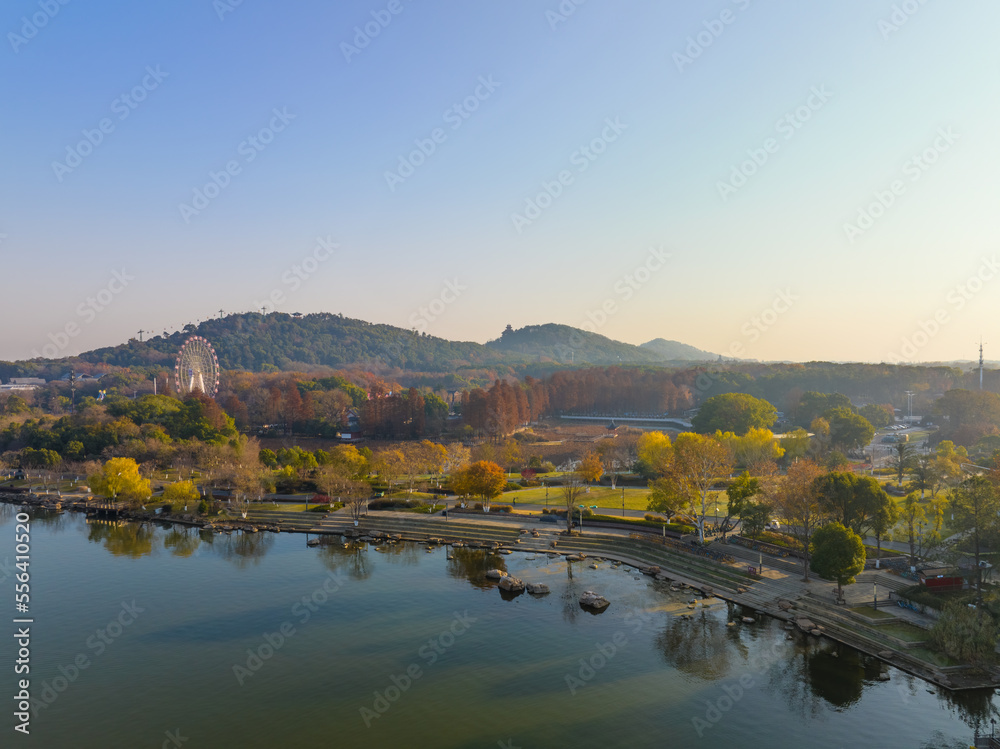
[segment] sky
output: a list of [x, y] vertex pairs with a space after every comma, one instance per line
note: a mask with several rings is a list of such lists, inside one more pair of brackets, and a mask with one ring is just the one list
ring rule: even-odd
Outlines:
[[510, 326], [561, 322], [635, 344], [660, 337], [747, 359], [923, 362], [974, 358], [982, 336], [988, 358], [1000, 359], [1000, 179], [1000, 57], [995, 42], [1000, 6], [989, 0], [845, 0], [818, 2], [599, 0], [336, 0], [182, 0], [160, 1], [9, 0], [0, 12], [0, 359], [64, 356], [239, 311], [332, 312], [454, 339], [486, 342]]

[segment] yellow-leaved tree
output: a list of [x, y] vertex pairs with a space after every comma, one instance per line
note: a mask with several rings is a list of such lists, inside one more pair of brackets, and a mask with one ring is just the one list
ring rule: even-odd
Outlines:
[[89, 487], [93, 493], [107, 498], [113, 501], [124, 501], [131, 507], [136, 507], [149, 499], [152, 493], [150, 481], [140, 476], [139, 467], [135, 460], [131, 458], [112, 458], [103, 465], [98, 473], [88, 476]]

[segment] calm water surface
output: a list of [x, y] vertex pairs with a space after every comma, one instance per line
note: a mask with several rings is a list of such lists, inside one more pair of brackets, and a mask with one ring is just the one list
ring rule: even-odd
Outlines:
[[[723, 602], [691, 611], [686, 595], [631, 571], [521, 554], [489, 558], [482, 551], [458, 550], [451, 562], [442, 548], [429, 554], [422, 546], [307, 548], [302, 534], [216, 535], [148, 526], [89, 524], [80, 515], [34, 516], [32, 526], [32, 693], [37, 705], [29, 738], [14, 732], [9, 709], [0, 746], [91, 749], [176, 746], [195, 747], [547, 747], [969, 747], [975, 723], [997, 717], [991, 691], [952, 696], [894, 669], [889, 682], [878, 682], [879, 664], [831, 642], [787, 634], [775, 620], [726, 626], [744, 612]], [[482, 572], [501, 565], [523, 579], [549, 584], [551, 596], [504, 599]], [[14, 556], [14, 508], [0, 504], [0, 563]], [[589, 588], [609, 597], [612, 607], [597, 617], [579, 609], [577, 597]], [[0, 656], [4, 694], [13, 696], [15, 647], [10, 637]], [[13, 617], [13, 578], [0, 581], [1, 610]]]

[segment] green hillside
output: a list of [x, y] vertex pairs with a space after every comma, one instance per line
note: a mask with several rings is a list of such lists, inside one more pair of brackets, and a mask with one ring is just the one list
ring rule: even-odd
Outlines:
[[81, 354], [79, 358], [85, 361], [131, 367], [153, 364], [172, 367], [178, 350], [188, 335], [197, 334], [206, 337], [214, 346], [222, 369], [261, 371], [272, 367], [282, 370], [301, 369], [303, 365], [320, 365], [338, 368], [356, 366], [368, 369], [395, 368], [420, 371], [451, 371], [465, 367], [489, 366], [519, 361], [519, 357], [509, 357], [474, 342], [454, 342], [401, 329], [325, 313], [297, 317], [281, 313], [243, 313], [186, 326], [184, 332], [155, 337], [141, 343], [135, 339], [119, 346], [99, 349]]
[[638, 347], [653, 352], [663, 361], [713, 361], [717, 359], [717, 355], [680, 342], [658, 338], [642, 344]]
[[530, 357], [533, 361], [549, 361], [565, 365], [592, 364], [596, 365], [658, 363], [668, 361], [697, 361], [714, 360], [716, 356], [687, 345], [661, 339], [637, 346], [617, 341], [595, 333], [586, 332], [569, 326], [556, 324], [528, 326], [515, 330], [508, 326], [499, 339], [488, 342], [485, 346], [505, 354], [518, 354]]

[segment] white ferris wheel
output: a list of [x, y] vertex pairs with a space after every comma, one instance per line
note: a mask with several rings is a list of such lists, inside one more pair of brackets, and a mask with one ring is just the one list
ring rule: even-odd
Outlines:
[[175, 364], [175, 376], [176, 390], [181, 397], [188, 395], [197, 390], [210, 397], [214, 397], [218, 391], [219, 379], [219, 368], [218, 359], [212, 345], [203, 337], [195, 335], [188, 338], [181, 348]]

